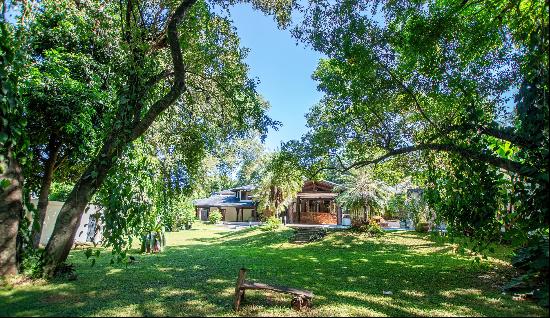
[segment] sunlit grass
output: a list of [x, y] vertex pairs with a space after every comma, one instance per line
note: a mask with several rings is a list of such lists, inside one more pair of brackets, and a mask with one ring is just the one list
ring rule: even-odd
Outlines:
[[[17, 282], [13, 287], [0, 290], [0, 316], [7, 316], [214, 316], [233, 316], [232, 299], [237, 273], [240, 267], [250, 268], [249, 279], [267, 283], [311, 290], [315, 295], [312, 310], [297, 312], [290, 309], [290, 296], [274, 293], [248, 292], [240, 315], [263, 316], [406, 316], [414, 315], [437, 316], [548, 316], [546, 311], [527, 301], [516, 301], [499, 289], [511, 273], [510, 264], [502, 257], [473, 262], [473, 255], [456, 254], [456, 246], [446, 243], [435, 243], [426, 236], [410, 232], [394, 232], [377, 239], [346, 232], [332, 233], [322, 241], [301, 246], [287, 242], [293, 231], [286, 228], [275, 232], [264, 232], [254, 228], [237, 231], [228, 231], [212, 225], [197, 225], [190, 231], [167, 234], [168, 246], [163, 254], [135, 256], [139, 262], [131, 265], [109, 265], [110, 254], [105, 250], [95, 266], [91, 267], [82, 250], [72, 251], [69, 260], [77, 266], [78, 281], [52, 281]], [[383, 291], [391, 291], [393, 295], [383, 295]]]

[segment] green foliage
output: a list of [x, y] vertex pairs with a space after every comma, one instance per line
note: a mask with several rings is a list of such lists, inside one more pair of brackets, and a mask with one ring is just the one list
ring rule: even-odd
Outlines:
[[[121, 48], [116, 45], [116, 21], [110, 20], [109, 10], [99, 10], [100, 4], [94, 0], [87, 0], [80, 6], [72, 1], [63, 0], [59, 1], [41, 1], [40, 10], [28, 26], [32, 36], [28, 37], [29, 61], [22, 78], [21, 93], [21, 101], [25, 108], [24, 117], [28, 124], [25, 131], [30, 140], [30, 146], [35, 155], [32, 162], [28, 162], [24, 170], [27, 184], [33, 192], [38, 193], [43, 185], [42, 178], [46, 175], [47, 163], [50, 158], [56, 158], [53, 163], [55, 172], [53, 180], [63, 183], [74, 183], [89, 162], [90, 156], [98, 150], [101, 140], [109, 129], [107, 119], [114, 110], [117, 86], [120, 79], [115, 72], [115, 66], [120, 62]], [[106, 32], [97, 32], [99, 26], [107, 28]]]
[[383, 210], [391, 193], [388, 186], [385, 182], [378, 180], [375, 175], [371, 170], [364, 169], [357, 171], [353, 171], [351, 174], [344, 177], [344, 184], [335, 190], [343, 192], [336, 198], [337, 203], [349, 211], [357, 212], [361, 212], [365, 209], [368, 209], [372, 215]]
[[177, 231], [185, 229], [190, 229], [194, 221], [195, 217], [195, 210], [194, 206], [190, 200], [187, 197], [181, 196], [180, 197], [172, 198], [172, 200], [164, 203], [165, 207], [162, 217], [163, 223], [167, 231]]
[[96, 196], [96, 201], [103, 207], [101, 218], [103, 225], [103, 245], [113, 249], [113, 261], [124, 261], [135, 237], [142, 238], [152, 233], [156, 233], [155, 237], [159, 237], [163, 230], [163, 221], [164, 212], [161, 189], [162, 183], [158, 174], [160, 164], [158, 158], [148, 154], [148, 146], [143, 143], [136, 142], [121, 159], [115, 167]]
[[400, 220], [406, 220], [409, 214], [410, 208], [406, 203], [406, 195], [402, 193], [400, 194], [395, 194], [390, 197], [387, 203], [386, 208], [385, 214], [390, 218], [397, 218]]
[[507, 290], [529, 292], [533, 293], [533, 297], [538, 300], [539, 304], [546, 307], [549, 307], [549, 292], [547, 283], [549, 278], [549, 243], [548, 230], [533, 233], [528, 245], [517, 249], [512, 259], [512, 265], [521, 271], [521, 275], [515, 278], [504, 287]]
[[372, 219], [362, 219], [360, 220], [354, 220], [351, 227], [352, 231], [353, 231], [366, 234], [367, 236], [374, 237], [380, 237], [386, 234], [385, 233], [385, 232], [382, 228], [379, 223]]
[[210, 211], [208, 218], [209, 222], [212, 224], [216, 224], [222, 221], [223, 216], [222, 215], [220, 211], [216, 210], [215, 210], [211, 212]]
[[19, 99], [20, 81], [27, 57], [24, 48], [25, 43], [24, 41], [26, 33], [4, 20], [3, 15], [0, 19], [0, 150], [0, 174], [4, 174], [4, 162], [7, 157], [7, 152], [9, 148], [19, 159], [23, 163], [25, 159], [30, 156], [26, 152], [28, 144], [28, 139], [24, 132], [27, 123], [25, 120], [21, 120], [20, 116], [24, 109]]
[[506, 216], [509, 212], [510, 205], [511, 178], [497, 169], [487, 164], [474, 161], [469, 161], [454, 155], [448, 155], [447, 158], [439, 158], [442, 165], [438, 168], [432, 167], [428, 172], [428, 183], [434, 186], [426, 188], [426, 200], [433, 209], [438, 218], [448, 222], [450, 234], [464, 235], [477, 240], [482, 245], [486, 245], [492, 241], [498, 241], [502, 238], [501, 227], [508, 228], [511, 232], [514, 226]]
[[[326, 165], [345, 170], [380, 163], [392, 157], [406, 155], [408, 161], [417, 165], [402, 165], [406, 174], [415, 176], [426, 191], [426, 202], [437, 217], [436, 222], [447, 222], [450, 235], [467, 236], [481, 250], [492, 242], [507, 242], [519, 247], [530, 240], [527, 233], [547, 228], [550, 222], [548, 210], [548, 143], [549, 139], [548, 74], [548, 49], [549, 44], [548, 1], [518, 1], [512, 4], [496, 1], [478, 3], [456, 1], [324, 2], [309, 2], [303, 21], [293, 32], [296, 36], [327, 56], [319, 65], [314, 74], [325, 97], [307, 115], [310, 130], [295, 149], [304, 149], [301, 162], [314, 170]], [[416, 223], [431, 221], [430, 215], [421, 216], [412, 209]]]
[[54, 201], [59, 201], [64, 202], [67, 198], [69, 194], [72, 190], [73, 186], [69, 184], [65, 183], [57, 182], [53, 182], [51, 185], [50, 190], [49, 197], [48, 195], [49, 200]]
[[[406, 199], [405, 204], [405, 208], [408, 212], [411, 217], [412, 217], [413, 225], [417, 231], [426, 232], [429, 225], [432, 220], [432, 211], [430, 210], [430, 206], [426, 201], [424, 195], [418, 196], [420, 197], [412, 196]], [[446, 218], [440, 216], [438, 220]], [[435, 211], [436, 214], [441, 211]]]
[[274, 216], [271, 216], [267, 218], [267, 219], [261, 227], [262, 230], [265, 231], [274, 231], [279, 229], [282, 225], [282, 221], [278, 218]]
[[36, 254], [34, 255], [28, 255], [24, 258], [23, 259], [20, 266], [21, 266], [21, 273], [31, 278], [36, 279], [41, 277], [43, 272], [42, 267], [42, 263], [41, 256], [40, 254]]
[[253, 193], [254, 198], [258, 201], [258, 210], [268, 212], [264, 217], [271, 216], [278, 216], [280, 212], [287, 208], [295, 197], [296, 193], [300, 191], [303, 185], [304, 179], [303, 174], [293, 156], [285, 152], [277, 152], [272, 154], [261, 173], [261, 179], [260, 183]]

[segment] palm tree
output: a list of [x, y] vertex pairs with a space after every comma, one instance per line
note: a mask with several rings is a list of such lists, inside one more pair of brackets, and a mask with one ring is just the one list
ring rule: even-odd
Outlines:
[[296, 195], [301, 190], [303, 183], [303, 175], [297, 168], [288, 161], [281, 157], [280, 153], [275, 153], [263, 170], [260, 183], [253, 193], [254, 197], [259, 203], [260, 210], [266, 211], [270, 214], [274, 214], [276, 217], [289, 206]]
[[366, 169], [352, 171], [347, 177], [342, 186], [337, 187], [337, 190], [343, 191], [337, 198], [337, 203], [349, 211], [357, 217], [362, 218], [370, 218], [373, 211], [379, 211], [383, 209], [392, 193], [392, 189], [385, 182], [375, 179], [371, 171]]

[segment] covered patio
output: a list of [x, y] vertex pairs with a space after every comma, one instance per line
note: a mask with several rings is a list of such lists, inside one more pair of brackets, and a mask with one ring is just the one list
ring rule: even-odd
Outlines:
[[327, 181], [307, 181], [304, 185], [302, 191], [297, 194], [295, 201], [290, 207], [288, 213], [288, 219], [289, 223], [294, 224], [330, 225], [337, 225], [341, 224], [342, 214], [340, 207], [336, 204], [335, 199], [339, 193], [332, 192], [335, 184]]

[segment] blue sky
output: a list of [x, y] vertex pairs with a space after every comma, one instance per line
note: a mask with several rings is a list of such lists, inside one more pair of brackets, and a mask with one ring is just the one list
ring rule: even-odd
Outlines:
[[267, 16], [260, 12], [253, 10], [249, 4], [239, 4], [230, 9], [232, 19], [241, 39], [241, 45], [250, 49], [249, 54], [246, 61], [250, 68], [251, 76], [259, 78], [260, 82], [258, 91], [271, 105], [268, 116], [283, 123], [278, 131], [270, 131], [265, 143], [267, 150], [275, 150], [281, 142], [299, 138], [306, 130], [305, 115], [311, 106], [318, 102], [322, 95], [316, 88], [316, 83], [311, 76], [316, 67], [321, 55], [300, 43], [296, 46], [296, 40], [292, 38], [288, 30], [279, 30], [272, 16]]

